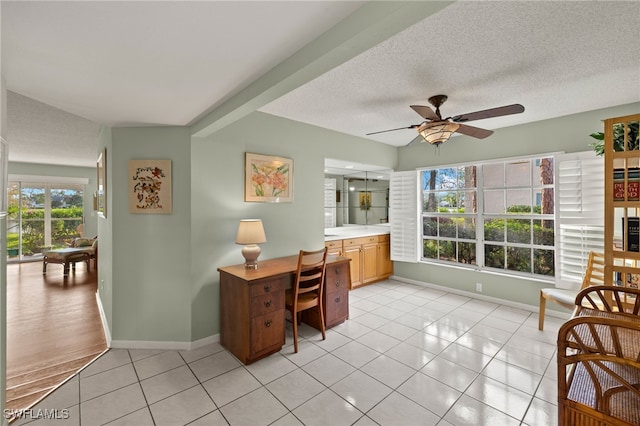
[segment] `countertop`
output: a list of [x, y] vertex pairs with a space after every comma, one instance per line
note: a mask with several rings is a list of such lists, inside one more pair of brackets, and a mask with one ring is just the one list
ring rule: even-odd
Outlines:
[[332, 228], [325, 228], [324, 232], [325, 236], [325, 241], [330, 241], [370, 236], [377, 235], [390, 234], [390, 229], [389, 224], [381, 224], [379, 225], [350, 225]]

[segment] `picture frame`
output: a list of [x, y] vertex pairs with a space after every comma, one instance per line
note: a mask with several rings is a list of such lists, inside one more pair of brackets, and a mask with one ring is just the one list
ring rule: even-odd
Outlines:
[[245, 202], [261, 202], [278, 203], [293, 202], [293, 160], [289, 158], [269, 155], [265, 155], [245, 152], [245, 194], [244, 198]]
[[369, 210], [371, 207], [372, 200], [371, 199], [372, 195], [370, 191], [363, 191], [359, 192], [359, 206], [361, 210]]
[[97, 214], [105, 219], [107, 216], [107, 180], [106, 182], [107, 151], [105, 147], [97, 158], [97, 177], [96, 206]]
[[165, 159], [159, 160], [129, 160], [128, 165], [128, 177], [129, 213], [136, 214], [172, 214], [172, 181], [171, 160]]

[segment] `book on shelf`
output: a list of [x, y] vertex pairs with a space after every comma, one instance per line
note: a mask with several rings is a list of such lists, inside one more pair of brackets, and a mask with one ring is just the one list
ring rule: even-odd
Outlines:
[[640, 168], [630, 168], [626, 170], [627, 175], [626, 188], [626, 199], [625, 196], [625, 169], [614, 169], [613, 174], [613, 187], [614, 185], [613, 197], [614, 201], [636, 201], [640, 200]]
[[626, 251], [633, 252], [640, 252], [640, 236], [639, 232], [640, 226], [640, 217], [627, 217], [625, 223], [625, 218], [622, 218], [623, 242], [626, 233], [627, 244]]

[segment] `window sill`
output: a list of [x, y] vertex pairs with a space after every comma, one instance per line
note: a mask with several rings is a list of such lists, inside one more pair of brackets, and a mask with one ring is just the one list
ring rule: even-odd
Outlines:
[[476, 265], [471, 265], [467, 266], [442, 262], [421, 259], [419, 263], [436, 266], [461, 270], [477, 272], [478, 273], [492, 275], [501, 276], [513, 279], [525, 280], [547, 284], [555, 285], [556, 281], [555, 277], [546, 278], [534, 276], [529, 276], [514, 274], [488, 269], [482, 269]]

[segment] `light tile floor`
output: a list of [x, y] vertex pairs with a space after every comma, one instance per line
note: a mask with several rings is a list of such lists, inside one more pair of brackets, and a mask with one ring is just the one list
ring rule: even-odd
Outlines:
[[[537, 330], [537, 314], [531, 312], [425, 287], [388, 280], [350, 292], [350, 320], [328, 331], [326, 340], [322, 341], [319, 331], [304, 325], [300, 328], [299, 353], [294, 354], [291, 331], [288, 325], [286, 344], [282, 351], [246, 367], [217, 343], [192, 351], [173, 351], [113, 349], [79, 373], [35, 407], [28, 418], [21, 419], [13, 424], [52, 425], [228, 425], [358, 425], [440, 425], [523, 425], [536, 426], [557, 424], [555, 342], [561, 319], [547, 317], [544, 333]], [[49, 420], [32, 418], [47, 412], [40, 409], [46, 409], [64, 419]]]

